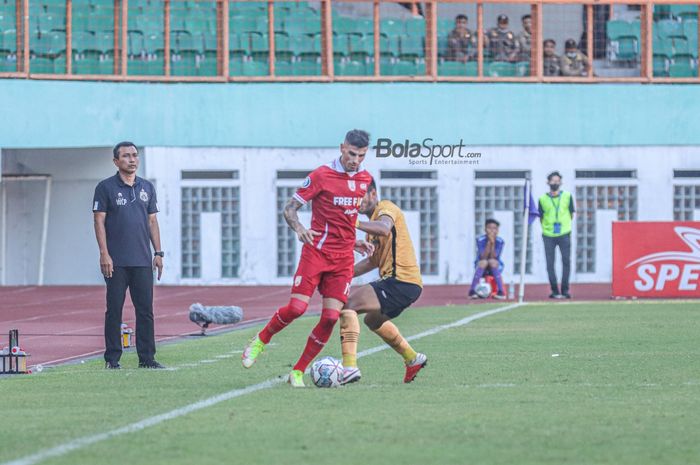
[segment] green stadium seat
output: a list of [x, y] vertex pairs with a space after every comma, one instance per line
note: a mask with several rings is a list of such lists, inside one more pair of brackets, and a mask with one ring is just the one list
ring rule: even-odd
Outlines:
[[349, 34], [333, 34], [333, 52], [335, 57], [349, 57], [351, 51], [350, 47]]
[[17, 63], [16, 59], [12, 59], [9, 55], [0, 54], [0, 72], [17, 72]]
[[42, 32], [48, 32], [56, 30], [59, 31], [65, 31], [66, 27], [65, 19], [65, 15], [60, 15], [53, 13], [47, 13], [39, 16], [38, 18], [39, 30]]
[[[216, 57], [218, 39], [216, 34], [211, 34], [208, 32], [201, 33], [197, 33], [193, 34], [196, 40], [202, 43], [203, 51], [204, 55]], [[229, 50], [231, 50], [231, 38], [229, 35]]]
[[618, 40], [623, 37], [633, 36], [633, 34], [630, 23], [626, 21], [613, 20], [607, 22], [606, 26], [607, 36], [609, 40], [614, 41]]
[[684, 30], [684, 34], [688, 41], [690, 51], [696, 58], [698, 55], [698, 21], [693, 19], [684, 21], [683, 26]]
[[94, 48], [95, 37], [93, 33], [88, 31], [82, 30], [73, 30], [71, 41], [73, 50], [77, 51], [77, 53], [81, 53], [87, 50]]
[[669, 73], [669, 68], [670, 62], [669, 58], [665, 55], [653, 54], [653, 75], [656, 77], [668, 77]]
[[103, 31], [95, 34], [95, 49], [104, 55], [112, 53], [114, 50], [114, 33], [109, 31]]
[[374, 55], [374, 47], [373, 36], [365, 36], [349, 35], [350, 58], [354, 61], [362, 61]]
[[176, 76], [198, 76], [197, 57], [193, 55], [175, 55], [171, 61], [171, 75]]
[[239, 76], [243, 74], [243, 69], [244, 57], [240, 56], [235, 56], [229, 55], [229, 76]]
[[[275, 34], [275, 56], [277, 60], [291, 61], [294, 55], [291, 44], [290, 37], [285, 33], [279, 32]], [[268, 37], [266, 34], [265, 38], [266, 42]]]
[[477, 63], [469, 62], [465, 63], [457, 62], [448, 62], [438, 63], [438, 76], [477, 76], [476, 67], [470, 66]]
[[162, 34], [158, 33], [152, 33], [148, 34], [144, 34], [143, 41], [143, 48], [144, 52], [148, 55], [153, 55], [162, 54], [164, 50], [164, 38]]
[[422, 36], [414, 35], [411, 36], [407, 35], [400, 36], [400, 52], [399, 57], [403, 60], [407, 60], [425, 57], [425, 51]]
[[197, 75], [200, 76], [218, 76], [218, 70], [217, 61], [215, 56], [211, 57], [206, 57], [200, 60]]
[[348, 34], [364, 34], [360, 30], [357, 19], [350, 17], [340, 16], [333, 19], [333, 32], [339, 35]]
[[689, 4], [678, 4], [676, 5], [670, 5], [670, 10], [671, 14], [675, 17], [683, 20], [690, 19], [698, 19], [698, 6]]
[[161, 16], [156, 16], [144, 15], [144, 16], [135, 18], [134, 28], [132, 29], [131, 25], [129, 25], [129, 30], [137, 30], [142, 32], [144, 36], [149, 35], [158, 34], [162, 35], [164, 31], [164, 19], [161, 14]]
[[683, 26], [681, 22], [673, 20], [661, 20], [655, 23], [654, 28], [655, 32], [658, 37], [663, 38], [684, 37]]
[[511, 77], [516, 76], [516, 68], [513, 63], [503, 62], [491, 62], [488, 66], [485, 75], [491, 77]]
[[403, 21], [389, 19], [380, 20], [380, 33], [390, 38], [400, 36], [406, 33], [406, 29], [405, 25]]
[[76, 74], [105, 75], [109, 75], [113, 74], [114, 61], [112, 57], [106, 57], [102, 59], [96, 56], [88, 56], [73, 61], [73, 73]]
[[140, 55], [145, 52], [144, 39], [144, 35], [139, 31], [129, 31], [127, 37], [127, 53], [130, 55]]
[[284, 22], [284, 31], [291, 35], [306, 34], [313, 35], [321, 33], [321, 22], [317, 20], [309, 21], [310, 20], [291, 21], [297, 17], [292, 17]]
[[161, 56], [145, 60], [140, 58], [129, 58], [127, 62], [127, 71], [128, 75], [158, 76], [164, 75], [164, 60]]
[[250, 55], [250, 34], [244, 33], [236, 34], [238, 33], [234, 33], [229, 35], [229, 54], [237, 57], [241, 57]]
[[265, 60], [269, 53], [269, 40], [267, 34], [255, 33], [250, 33], [250, 53], [256, 60], [261, 61]]
[[439, 35], [443, 35], [446, 37], [454, 29], [455, 23], [454, 19], [443, 19], [439, 18], [437, 22], [438, 32]]
[[654, 37], [652, 44], [652, 50], [654, 55], [664, 56], [668, 58], [673, 57], [673, 43], [672, 39], [658, 38]]
[[94, 14], [90, 15], [87, 19], [87, 29], [94, 32], [111, 31], [113, 32], [114, 28], [114, 24], [113, 9], [108, 9], [103, 8], [95, 10]]
[[11, 29], [16, 29], [16, 14], [12, 11], [0, 10], [0, 31], [5, 31]]
[[269, 66], [267, 62], [253, 61], [247, 61], [243, 63], [242, 72], [242, 76], [269, 76]]
[[410, 36], [425, 37], [426, 31], [426, 24], [424, 18], [411, 18], [405, 22], [405, 33]]
[[54, 70], [53, 59], [44, 57], [37, 57], [39, 56], [30, 58], [30, 73], [43, 74], [53, 74]]
[[[382, 34], [379, 36], [380, 42], [380, 53], [382, 56], [396, 58], [400, 56], [400, 36], [393, 36], [389, 37]], [[374, 35], [372, 34], [366, 36], [372, 40]]]
[[[231, 32], [237, 33], [241, 33], [254, 31], [258, 31], [258, 20], [256, 17], [246, 16], [232, 16], [230, 20], [229, 28]], [[263, 29], [265, 30], [268, 28], [264, 27]]]
[[372, 19], [357, 19], [356, 22], [357, 32], [364, 35], [366, 34], [370, 34], [374, 32], [374, 23]]
[[356, 61], [350, 61], [348, 62], [338, 62], [334, 63], [334, 74], [340, 76], [365, 76], [373, 74], [373, 68], [365, 63]]
[[11, 30], [6, 30], [1, 33], [2, 37], [2, 50], [8, 53], [15, 53], [17, 49], [16, 44], [17, 43], [16, 30], [10, 29]]
[[530, 62], [528, 61], [523, 61], [515, 63], [516, 73], [516, 75], [520, 77], [526, 77], [530, 76]]
[[445, 57], [447, 56], [448, 46], [448, 40], [447, 36], [443, 36], [441, 35], [437, 37], [438, 49], [438, 56], [441, 57]]
[[618, 39], [617, 44], [617, 49], [616, 56], [617, 60], [626, 61], [632, 60], [636, 60], [639, 54], [638, 43], [635, 37], [623, 37]]
[[681, 78], [682, 77], [697, 77], [697, 70], [689, 63], [685, 61], [680, 62], [671, 64], [669, 70], [669, 76]]
[[201, 34], [198, 41], [195, 36], [187, 32], [181, 32], [177, 34], [177, 40], [175, 43], [171, 43], [171, 50], [174, 50], [183, 55], [189, 55], [204, 54], [203, 43], [201, 40]]
[[293, 71], [294, 75], [299, 76], [318, 76], [322, 75], [322, 65], [320, 62], [303, 61], [299, 62], [292, 63], [293, 67]]
[[321, 57], [321, 39], [320, 35], [311, 36], [303, 34], [305, 35], [290, 36], [290, 45], [293, 55], [298, 57], [305, 61], [315, 61]]

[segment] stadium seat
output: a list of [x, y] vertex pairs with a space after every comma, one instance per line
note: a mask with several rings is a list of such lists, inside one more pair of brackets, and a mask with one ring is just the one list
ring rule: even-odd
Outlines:
[[114, 62], [112, 57], [101, 58], [96, 56], [88, 56], [73, 61], [73, 74], [108, 75], [114, 74], [113, 73]]
[[[278, 60], [291, 61], [294, 55], [291, 43], [290, 38], [286, 33], [278, 32], [280, 33], [275, 33], [275, 58]], [[267, 41], [267, 36], [264, 36], [266, 41]]]
[[[230, 18], [229, 29], [231, 33], [242, 33], [254, 31], [258, 31], [258, 20], [256, 17], [244, 16], [234, 16]], [[266, 25], [261, 32], [266, 32]]]
[[684, 30], [684, 34], [688, 41], [689, 51], [694, 57], [698, 58], [698, 33], [697, 20], [684, 20], [683, 26]]
[[669, 68], [670, 62], [669, 58], [665, 55], [661, 54], [653, 54], [653, 75], [656, 77], [668, 77], [669, 73]]
[[292, 54], [304, 61], [317, 61], [321, 56], [321, 39], [320, 35], [310, 36], [304, 34], [299, 36], [291, 36], [289, 40]]
[[437, 40], [438, 46], [438, 56], [441, 57], [445, 57], [447, 56], [448, 44], [448, 38], [445, 36], [440, 35]]
[[374, 47], [373, 36], [365, 36], [349, 35], [350, 56], [353, 61], [359, 61], [364, 60], [374, 55]]
[[681, 22], [673, 20], [661, 20], [656, 22], [654, 27], [656, 35], [661, 38], [684, 37], [683, 26]]
[[269, 52], [269, 42], [268, 35], [259, 33], [250, 33], [250, 53], [255, 60], [262, 61], [268, 56]]
[[675, 17], [683, 20], [690, 19], [698, 19], [698, 6], [689, 4], [678, 4], [676, 5], [670, 5], [670, 10], [671, 14]]
[[530, 76], [530, 62], [528, 61], [520, 61], [522, 62], [517, 62], [515, 65], [516, 71], [516, 75], [520, 77], [526, 77]]
[[61, 54], [53, 59], [53, 72], [56, 74], [66, 74], [67, 68], [66, 62], [66, 58], [65, 54]]
[[305, 16], [291, 15], [284, 20], [284, 31], [291, 35], [306, 34], [321, 34], [321, 24], [320, 17], [310, 18]]
[[72, 42], [72, 49], [77, 53], [82, 53], [87, 50], [94, 49], [95, 37], [93, 33], [88, 31], [82, 30], [74, 30], [72, 33], [71, 44]]
[[362, 33], [359, 29], [356, 19], [351, 17], [340, 16], [333, 19], [333, 32], [339, 35], [348, 34], [357, 34], [361, 35]]
[[267, 2], [263, 1], [253, 2], [249, 2], [231, 2], [229, 10], [229, 16], [248, 15], [254, 16], [257, 15], [261, 16], [266, 14]]
[[625, 61], [636, 60], [639, 54], [638, 43], [636, 38], [632, 37], [622, 37], [618, 39], [617, 44], [616, 59], [621, 61]]
[[94, 13], [87, 17], [87, 29], [96, 33], [104, 31], [114, 31], [114, 25], [113, 8], [101, 8], [95, 10]]
[[45, 74], [53, 74], [54, 72], [53, 59], [49, 58], [35, 56], [30, 59], [30, 73]]
[[400, 36], [400, 52], [399, 56], [401, 60], [407, 60], [425, 57], [425, 51], [423, 43], [423, 37], [416, 35], [411, 36], [407, 35]]
[[269, 66], [267, 62], [253, 61], [247, 61], [243, 63], [242, 72], [242, 76], [269, 76]]
[[175, 55], [171, 61], [171, 69], [170, 74], [174, 76], [198, 76], [197, 58], [196, 56], [188, 54], [183, 55]]
[[654, 37], [652, 44], [652, 50], [654, 55], [663, 56], [669, 58], [673, 56], [673, 43], [672, 39], [665, 39]]
[[322, 65], [320, 62], [302, 61], [293, 63], [293, 71], [294, 75], [299, 76], [318, 76], [322, 74]]
[[129, 31], [127, 38], [127, 53], [130, 55], [140, 55], [145, 52], [144, 43], [144, 35], [139, 31]]
[[[193, 33], [194, 39], [202, 44], [202, 48], [204, 55], [209, 56], [216, 56], [217, 51], [218, 39], [216, 34], [211, 34], [208, 32], [203, 32], [201, 33]], [[231, 50], [231, 37], [229, 34], [229, 50]]]
[[413, 18], [405, 21], [405, 33], [410, 36], [425, 37], [426, 29], [425, 18]]
[[161, 54], [164, 50], [164, 39], [162, 34], [158, 33], [152, 33], [148, 34], [144, 34], [143, 41], [143, 46], [144, 52], [148, 55], [152, 55]]
[[16, 29], [16, 16], [14, 12], [15, 11], [0, 10], [0, 32], [5, 31], [11, 29]]
[[615, 41], [623, 37], [631, 36], [633, 35], [630, 23], [626, 21], [614, 20], [607, 22], [606, 27], [607, 35], [609, 40]]
[[250, 34], [244, 33], [234, 33], [229, 35], [229, 54], [233, 56], [239, 57], [250, 55]]
[[112, 53], [114, 49], [114, 32], [104, 31], [96, 33], [94, 37], [95, 43], [95, 49], [104, 55]]
[[516, 68], [513, 63], [503, 62], [491, 62], [485, 70], [485, 75], [491, 77], [509, 77], [516, 76]]
[[477, 72], [476, 63], [474, 62], [460, 63], [462, 62], [448, 62], [438, 63], [438, 76], [476, 76]]
[[405, 25], [403, 21], [388, 19], [380, 20], [380, 33], [390, 38], [398, 37], [406, 33], [406, 29]]
[[17, 61], [9, 56], [10, 55], [0, 54], [0, 72], [17, 72]]
[[353, 61], [348, 62], [336, 62], [334, 65], [334, 74], [341, 76], [362, 76], [371, 75], [374, 69], [363, 62]]
[[17, 49], [16, 44], [17, 39], [15, 30], [11, 29], [12, 30], [6, 30], [1, 33], [2, 37], [1, 41], [2, 45], [2, 50], [8, 53], [15, 53]]
[[181, 32], [177, 34], [177, 42], [175, 43], [171, 42], [171, 50], [176, 50], [178, 54], [185, 55], [195, 55], [204, 53], [203, 47], [203, 43], [201, 39], [201, 34], [198, 38], [187, 32]]
[[[199, 61], [198, 71], [197, 76], [217, 76], [218, 72], [217, 61], [216, 56], [207, 56]], [[229, 67], [231, 64], [229, 62]]]
[[685, 61], [680, 62], [671, 64], [669, 70], [669, 76], [681, 78], [682, 77], [697, 77], [697, 70], [689, 63]]
[[53, 13], [47, 13], [41, 15], [37, 18], [38, 22], [39, 29], [42, 33], [56, 30], [57, 31], [65, 31], [66, 27], [65, 20], [65, 15], [60, 15]]
[[423, 63], [417, 64], [412, 61], [400, 61], [395, 63], [389, 62], [385, 62], [381, 64], [381, 74], [389, 76], [408, 76], [425, 75], [425, 66]]
[[148, 59], [134, 58], [129, 57], [127, 64], [127, 71], [128, 75], [160, 76], [164, 74], [164, 59], [159, 56]]
[[350, 45], [349, 34], [339, 33], [341, 34], [333, 34], [333, 50], [334, 56], [339, 58], [343, 57], [349, 57], [351, 52]]

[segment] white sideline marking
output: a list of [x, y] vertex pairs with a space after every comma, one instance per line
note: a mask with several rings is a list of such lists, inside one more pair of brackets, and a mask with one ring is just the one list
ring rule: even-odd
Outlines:
[[[231, 399], [273, 387], [285, 381], [286, 377], [277, 377], [243, 388], [236, 389], [154, 416], [145, 419], [107, 432], [75, 439], [52, 448], [42, 450], [34, 454], [1, 464], [0, 465], [32, 465], [53, 457], [57, 457], [99, 442], [118, 436], [143, 430], [147, 428], [223, 402]], [[439, 333], [445, 330], [463, 326], [479, 319], [516, 308], [525, 305], [517, 303], [478, 313], [449, 324], [441, 325], [406, 338], [408, 340], [416, 340]], [[362, 351], [357, 354], [357, 358], [364, 357], [388, 349], [389, 345], [383, 345]]]

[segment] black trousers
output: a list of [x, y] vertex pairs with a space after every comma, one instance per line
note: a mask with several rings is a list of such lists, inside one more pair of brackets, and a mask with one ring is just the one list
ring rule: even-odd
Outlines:
[[155, 354], [154, 319], [153, 314], [153, 272], [151, 267], [114, 267], [113, 276], [105, 279], [107, 285], [105, 322], [104, 331], [106, 349], [104, 356], [106, 362], [118, 362], [122, 353], [121, 331], [122, 313], [127, 288], [129, 289], [130, 295], [135, 308], [136, 322], [136, 344], [139, 361], [144, 362], [153, 361]]
[[548, 274], [551, 290], [555, 294], [559, 294], [559, 290], [555, 268], [555, 248], [559, 247], [562, 258], [563, 270], [562, 268], [561, 291], [562, 294], [567, 294], [569, 291], [569, 287], [571, 244], [571, 233], [556, 237], [543, 236]]

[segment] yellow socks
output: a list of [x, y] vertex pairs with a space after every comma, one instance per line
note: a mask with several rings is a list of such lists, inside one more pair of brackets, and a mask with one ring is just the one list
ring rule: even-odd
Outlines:
[[387, 321], [383, 323], [381, 327], [374, 331], [378, 335], [391, 347], [400, 355], [401, 355], [406, 363], [411, 361], [416, 358], [417, 354], [415, 351], [401, 334], [396, 326], [391, 321]]
[[357, 367], [357, 348], [360, 328], [358, 316], [356, 312], [352, 310], [342, 310], [340, 318], [340, 331], [341, 339], [342, 361], [344, 367]]

